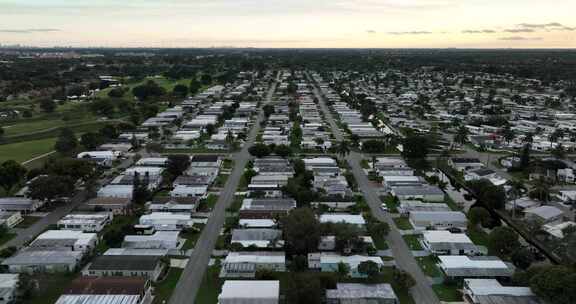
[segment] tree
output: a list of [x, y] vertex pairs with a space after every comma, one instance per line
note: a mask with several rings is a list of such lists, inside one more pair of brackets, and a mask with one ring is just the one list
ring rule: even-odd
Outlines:
[[23, 181], [25, 177], [27, 172], [26, 168], [22, 166], [14, 160], [10, 160], [3, 162], [0, 166], [0, 185], [4, 190], [5, 194], [8, 195], [14, 186], [19, 185]]
[[368, 223], [368, 229], [370, 233], [370, 234], [374, 234], [382, 237], [385, 238], [388, 234], [390, 230], [390, 226], [385, 222], [371, 222], [373, 223]]
[[188, 87], [185, 85], [181, 84], [177, 84], [173, 89], [172, 94], [177, 97], [186, 97], [189, 91]]
[[166, 91], [162, 86], [161, 88], [158, 84], [151, 80], [150, 80], [145, 83], [145, 84], [134, 87], [132, 90], [133, 95], [142, 101], [146, 100], [150, 98], [160, 97], [166, 95]]
[[543, 178], [542, 176], [537, 179], [533, 180], [531, 184], [532, 188], [531, 187], [530, 195], [537, 198], [541, 201], [543, 202], [547, 202], [550, 196], [551, 187], [552, 187], [551, 183], [544, 177]]
[[289, 146], [285, 145], [281, 144], [283, 145], [277, 145], [274, 149], [274, 153], [279, 156], [283, 158], [285, 158], [291, 155], [292, 155], [292, 150]]
[[75, 135], [73, 131], [67, 128], [62, 128], [55, 144], [54, 149], [59, 152], [66, 155], [72, 153], [78, 146], [78, 140]]
[[200, 80], [203, 86], [204, 85], [210, 85], [212, 82], [212, 76], [208, 74], [203, 74], [200, 79]]
[[307, 255], [308, 253], [316, 251], [320, 240], [320, 223], [312, 210], [308, 208], [298, 208], [292, 210], [288, 215], [281, 220], [284, 239], [285, 239], [287, 248], [290, 253], [293, 254]]
[[551, 155], [559, 159], [564, 159], [566, 156], [566, 151], [563, 145], [560, 142], [555, 148], [551, 150]]
[[484, 227], [486, 227], [489, 222], [491, 217], [489, 212], [483, 207], [474, 207], [469, 210], [468, 214], [468, 218], [470, 222], [471, 225], [476, 226], [480, 224]]
[[530, 157], [531, 145], [529, 144], [525, 144], [522, 149], [520, 156], [520, 167], [521, 169], [525, 169], [529, 167], [530, 163]]
[[262, 143], [257, 143], [248, 149], [249, 153], [253, 156], [259, 158], [261, 158], [269, 155], [271, 152], [268, 146]]
[[206, 125], [205, 129], [206, 133], [208, 136], [212, 136], [216, 131], [217, 128], [216, 127], [214, 124], [210, 124]]
[[111, 99], [101, 99], [93, 102], [90, 106], [91, 111], [98, 115], [109, 117], [113, 115], [115, 111], [115, 106]]
[[535, 260], [534, 255], [527, 247], [521, 247], [514, 251], [511, 256], [511, 260], [514, 265], [519, 268], [525, 270], [529, 268], [530, 266], [534, 261]]
[[274, 106], [269, 104], [267, 104], [262, 107], [265, 116], [268, 117], [275, 112]]
[[71, 177], [48, 175], [37, 178], [30, 183], [28, 189], [28, 195], [30, 198], [49, 202], [62, 197], [69, 197], [73, 193], [74, 189], [74, 181]]
[[192, 79], [189, 86], [189, 93], [192, 95], [194, 95], [198, 93], [202, 85], [202, 84], [195, 79]]
[[460, 145], [464, 145], [468, 140], [469, 131], [468, 130], [465, 126], [461, 126], [457, 131], [457, 132], [454, 137], [454, 142], [460, 144]]
[[133, 189], [132, 202], [139, 205], [142, 205], [148, 201], [151, 195], [150, 191], [148, 189], [149, 180], [148, 179], [148, 175], [146, 175], [142, 178], [137, 172], [134, 177], [133, 184]]
[[350, 274], [350, 268], [347, 263], [341, 262], [337, 264], [337, 268], [336, 272], [339, 278], [342, 279], [348, 278]]
[[425, 159], [429, 152], [429, 141], [427, 137], [421, 136], [409, 135], [404, 139], [402, 144], [403, 148], [402, 154], [405, 158], [412, 159]]
[[185, 170], [190, 166], [190, 155], [176, 154], [174, 155], [169, 155], [168, 157], [167, 170], [173, 177], [176, 177], [182, 175]]
[[515, 217], [516, 211], [516, 205], [517, 199], [521, 197], [522, 194], [526, 189], [523, 182], [519, 180], [509, 180], [508, 183], [510, 187], [510, 192], [512, 195], [514, 199], [513, 200], [513, 204], [514, 204], [512, 212], [512, 216]]
[[104, 143], [105, 142], [103, 137], [101, 134], [93, 132], [89, 132], [81, 135], [80, 142], [80, 144], [89, 150], [93, 150]]
[[367, 153], [383, 153], [387, 150], [387, 145], [385, 141], [379, 140], [368, 140], [362, 143], [362, 150]]
[[336, 147], [336, 153], [342, 157], [346, 157], [350, 152], [350, 147], [348, 142], [346, 141], [340, 141]]
[[501, 226], [493, 229], [488, 236], [488, 245], [489, 251], [493, 253], [502, 258], [505, 258], [511, 255], [520, 245], [517, 234], [513, 229], [506, 226]]
[[412, 277], [410, 274], [405, 271], [398, 269], [394, 269], [393, 274], [393, 279], [398, 285], [404, 289], [408, 289], [412, 287], [416, 284], [416, 282]]
[[95, 164], [88, 160], [83, 159], [67, 158], [61, 158], [63, 159], [51, 160], [47, 161], [45, 165], [45, 171], [51, 175], [71, 177], [74, 180], [88, 180], [94, 174], [95, 170]]
[[576, 278], [576, 271], [564, 266], [549, 266], [544, 268], [543, 268], [534, 275], [530, 280], [530, 286], [533, 292], [540, 297], [554, 304], [565, 304], [574, 303], [574, 299], [576, 299]]
[[47, 113], [53, 113], [57, 106], [55, 102], [51, 99], [44, 98], [46, 99], [42, 99], [39, 101], [39, 105], [42, 110], [43, 111]]
[[99, 132], [106, 140], [111, 139], [115, 139], [119, 137], [120, 133], [120, 132], [116, 126], [111, 124], [107, 124], [100, 129]]
[[507, 143], [509, 143], [515, 138], [515, 134], [514, 130], [512, 130], [509, 124], [505, 126], [502, 132], [502, 136], [503, 136]]
[[112, 98], [122, 98], [125, 94], [125, 90], [122, 88], [113, 88], [108, 92], [108, 96]]
[[365, 262], [361, 262], [358, 266], [358, 272], [361, 274], [366, 275], [369, 281], [371, 282], [375, 282], [380, 274], [381, 270], [378, 264], [372, 261], [363, 261]]
[[287, 292], [287, 303], [300, 304], [321, 304], [325, 291], [318, 277], [312, 277], [307, 275], [301, 274], [293, 274], [291, 277], [292, 281], [291, 288]]
[[496, 186], [489, 181], [485, 179], [470, 181], [467, 184], [470, 189], [477, 199], [487, 207], [491, 209], [502, 210], [505, 206], [506, 198], [506, 194], [502, 186]]
[[0, 139], [2, 139], [3, 135], [4, 137], [5, 131], [4, 129], [1, 125], [0, 127]]

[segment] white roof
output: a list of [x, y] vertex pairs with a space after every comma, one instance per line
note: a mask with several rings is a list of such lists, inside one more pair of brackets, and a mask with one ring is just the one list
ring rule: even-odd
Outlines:
[[86, 245], [97, 238], [97, 233], [85, 233], [81, 231], [65, 230], [49, 230], [39, 235], [36, 239], [38, 240], [42, 239], [43, 240], [50, 239], [54, 240], [61, 239], [73, 239], [77, 240], [75, 245]]
[[125, 242], [143, 242], [154, 241], [177, 242], [178, 240], [179, 231], [157, 231], [151, 235], [126, 235], [124, 239]]
[[[279, 297], [280, 286], [279, 281], [274, 281], [232, 280], [225, 281], [218, 299], [246, 299], [250, 300], [259, 299], [278, 299]], [[260, 303], [258, 302], [245, 302], [248, 303]]]
[[225, 259], [224, 263], [243, 263], [266, 264], [284, 264], [286, 260], [284, 252], [230, 252]]
[[19, 274], [14, 274], [2, 273], [4, 274], [0, 274], [0, 288], [15, 288], [17, 285], [19, 281]]
[[112, 304], [138, 304], [140, 301], [140, 295], [87, 295], [61, 295], [55, 304]]
[[323, 252], [320, 257], [321, 264], [334, 264], [343, 263], [347, 264], [352, 268], [356, 268], [361, 262], [371, 261], [380, 265], [383, 265], [383, 261], [380, 257], [372, 256], [362, 256], [360, 255], [344, 256], [332, 253], [325, 253]]
[[255, 228], [259, 227], [266, 228], [275, 226], [276, 224], [273, 220], [269, 219], [240, 219], [239, 221], [239, 225], [245, 227], [251, 228], [251, 227]]
[[494, 258], [495, 259], [471, 259], [467, 256], [438, 256], [442, 264], [447, 268], [473, 268], [494, 269], [498, 269], [509, 268], [502, 260]]
[[366, 223], [362, 215], [344, 214], [322, 214], [320, 217], [320, 222], [323, 223], [337, 223], [344, 222], [344, 223], [360, 225], [365, 225]]
[[475, 296], [488, 295], [498, 295], [521, 296], [532, 296], [534, 295], [530, 288], [528, 287], [503, 286], [495, 279], [465, 279], [466, 284]]
[[462, 233], [453, 233], [449, 231], [443, 230], [437, 231], [423, 231], [423, 238], [429, 243], [467, 243], [474, 244], [471, 240], [466, 234]]

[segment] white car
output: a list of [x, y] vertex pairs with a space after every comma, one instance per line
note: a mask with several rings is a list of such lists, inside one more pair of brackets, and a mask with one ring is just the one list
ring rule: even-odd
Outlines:
[[387, 208], [386, 204], [382, 203], [380, 207], [382, 211], [387, 212], [388, 210], [388, 206]]

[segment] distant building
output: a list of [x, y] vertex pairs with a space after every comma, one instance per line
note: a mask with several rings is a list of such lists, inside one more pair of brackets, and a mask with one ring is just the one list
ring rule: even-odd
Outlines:
[[503, 262], [500, 258], [492, 256], [477, 256], [473, 257], [463, 256], [438, 256], [439, 261], [439, 268], [441, 269], [445, 276], [454, 279], [477, 278], [510, 278], [513, 274], [515, 268], [510, 264]]
[[19, 284], [19, 274], [0, 274], [0, 304], [9, 304], [15, 302], [17, 295]]
[[543, 302], [533, 293], [529, 287], [503, 286], [495, 279], [464, 279], [463, 289], [465, 301], [472, 304], [494, 304], [498, 303], [515, 304], [543, 304]]
[[88, 276], [111, 276], [136, 277], [144, 277], [149, 279], [155, 281], [159, 278], [164, 268], [163, 264], [158, 256], [140, 256], [130, 255], [126, 256], [120, 255], [105, 255], [94, 258], [93, 260], [82, 272], [83, 275]]
[[142, 304], [149, 303], [152, 299], [150, 283], [148, 279], [141, 277], [128, 277], [108, 276], [104, 277], [88, 276], [83, 276], [72, 281], [70, 285], [65, 288], [63, 293], [56, 302], [56, 304], [95, 304], [99, 303], [116, 304]]
[[256, 281], [228, 280], [223, 283], [221, 294], [218, 297], [218, 303], [221, 304], [269, 304], [279, 304], [280, 300], [280, 281]]
[[369, 284], [347, 283], [337, 283], [336, 289], [326, 289], [326, 304], [359, 304], [363, 303], [386, 304], [397, 304], [400, 302], [390, 284]]

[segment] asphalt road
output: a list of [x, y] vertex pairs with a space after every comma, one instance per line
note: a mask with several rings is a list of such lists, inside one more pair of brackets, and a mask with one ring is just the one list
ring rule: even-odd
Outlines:
[[[415, 303], [424, 303], [429, 304], [440, 303], [438, 298], [430, 286], [430, 282], [420, 268], [417, 262], [402, 237], [399, 231], [390, 217], [380, 209], [381, 201], [377, 193], [374, 189], [360, 165], [360, 162], [363, 158], [361, 154], [356, 152], [351, 152], [346, 158], [348, 163], [361, 191], [369, 206], [373, 215], [379, 220], [383, 222], [387, 222], [390, 226], [390, 231], [386, 240], [394, 256], [397, 267], [410, 273], [416, 282], [415, 286], [411, 288], [411, 293]], [[336, 139], [340, 141], [344, 140], [344, 136], [338, 127], [325, 101], [319, 93], [318, 88], [314, 88], [314, 92], [319, 101], [320, 106], [326, 117]]]
[[[235, 193], [245, 168], [251, 157], [248, 151], [249, 147], [253, 145], [255, 141], [260, 128], [260, 123], [264, 118], [263, 112], [260, 111], [258, 118], [250, 132], [247, 140], [241, 151], [234, 155], [234, 161], [235, 165], [224, 187], [220, 192], [220, 195], [211, 215], [198, 240], [188, 262], [172, 295], [169, 302], [171, 304], [188, 304], [194, 302], [208, 265], [212, 252], [214, 249], [219, 235], [225, 222], [225, 216], [226, 210], [233, 202]], [[277, 84], [273, 84], [269, 90], [267, 97], [267, 101], [271, 100]]]

